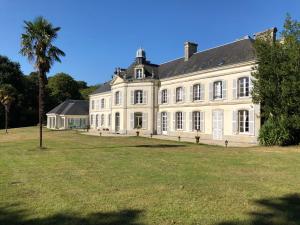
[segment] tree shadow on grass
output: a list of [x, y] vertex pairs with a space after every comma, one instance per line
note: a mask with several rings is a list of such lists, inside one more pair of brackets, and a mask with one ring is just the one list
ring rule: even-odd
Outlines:
[[250, 220], [242, 222], [240, 221], [228, 221], [217, 224], [220, 225], [242, 225], [240, 224], [247, 225], [300, 225], [300, 194], [291, 194], [279, 198], [263, 199], [257, 200], [253, 203], [263, 208], [261, 211], [253, 212], [249, 212]]
[[131, 146], [129, 147], [142, 148], [172, 148], [185, 147], [185, 145], [180, 145], [164, 144], [146, 144], [142, 145]]
[[86, 216], [81, 216], [76, 214], [66, 213], [59, 213], [46, 217], [31, 218], [26, 210], [21, 210], [16, 208], [17, 205], [13, 205], [6, 207], [0, 207], [0, 224], [3, 225], [120, 225], [142, 225], [141, 223], [137, 223], [136, 221], [142, 212], [141, 210], [123, 210], [116, 212], [102, 212], [90, 214]]

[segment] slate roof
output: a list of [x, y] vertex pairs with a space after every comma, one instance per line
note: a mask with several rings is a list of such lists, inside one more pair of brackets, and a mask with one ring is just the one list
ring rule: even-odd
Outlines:
[[[234, 64], [255, 60], [255, 50], [253, 44], [254, 40], [250, 38], [245, 38], [231, 43], [220, 46], [193, 54], [186, 62], [184, 59], [184, 57], [173, 60], [159, 65], [153, 64], [147, 61], [144, 66], [145, 70], [146, 78], [152, 78], [151, 74], [154, 74], [154, 79], [162, 79], [179, 76], [188, 73], [204, 70], [211, 69]], [[126, 70], [122, 72], [123, 78], [129, 80], [133, 79], [134, 75], [134, 68], [136, 64], [132, 63]], [[109, 82], [103, 84], [94, 92], [92, 94], [102, 93], [103, 92], [110, 91], [111, 89]]]
[[55, 114], [64, 115], [88, 115], [89, 113], [89, 105], [88, 101], [84, 100], [66, 100], [47, 113], [47, 114], [51, 114], [51, 113]]

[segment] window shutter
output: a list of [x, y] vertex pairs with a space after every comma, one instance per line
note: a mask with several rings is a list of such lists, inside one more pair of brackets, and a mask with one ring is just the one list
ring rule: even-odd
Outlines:
[[182, 102], [185, 102], [185, 87], [182, 87]]
[[171, 93], [171, 89], [167, 89], [167, 104], [170, 104]]
[[182, 115], [182, 128], [184, 132], [186, 129], [186, 112], [183, 112]]
[[249, 76], [249, 95], [251, 98], [252, 94], [253, 84], [251, 76]]
[[200, 114], [200, 130], [201, 132], [205, 132], [205, 112], [201, 111]]
[[175, 105], [176, 101], [176, 88], [172, 90], [174, 91], [172, 92], [173, 94], [173, 102]]
[[130, 124], [131, 129], [134, 129], [134, 113], [131, 113], [130, 116], [130, 123], [131, 125]]
[[255, 121], [254, 114], [254, 110], [252, 109], [253, 110], [249, 110], [249, 133], [250, 135], [254, 135]]
[[158, 104], [161, 104], [162, 102], [162, 93], [161, 89], [158, 93]]
[[157, 134], [161, 134], [161, 113], [159, 112], [157, 112]]
[[143, 116], [142, 121], [142, 128], [144, 129], [148, 129], [147, 120], [148, 120], [147, 113], [143, 113], [142, 116]]
[[173, 130], [176, 131], [176, 112], [174, 112], [173, 115]]
[[204, 84], [200, 84], [200, 98], [201, 100], [205, 100], [205, 85]]
[[119, 95], [119, 104], [122, 105], [122, 92], [120, 90]]
[[209, 100], [212, 101], [213, 99], [213, 83], [209, 83]]
[[222, 99], [226, 99], [227, 97], [227, 83], [224, 79], [222, 82]]
[[232, 134], [237, 134], [238, 130], [238, 111], [234, 110], [232, 114]]
[[134, 102], [134, 91], [132, 89], [130, 93], [131, 99], [131, 103], [133, 106]]
[[232, 92], [233, 90], [232, 94], [232, 98], [234, 99], [237, 99], [238, 95], [237, 97], [237, 79], [234, 79], [233, 82], [233, 87]]
[[146, 104], [147, 104], [147, 99], [148, 101], [147, 97], [149, 97], [147, 95], [148, 91], [145, 90], [143, 93], [143, 103]]
[[191, 112], [189, 112], [189, 131], [193, 131], [193, 117], [192, 119], [193, 113]]
[[190, 102], [193, 102], [193, 85], [191, 85], [190, 88], [190, 100], [189, 98]]

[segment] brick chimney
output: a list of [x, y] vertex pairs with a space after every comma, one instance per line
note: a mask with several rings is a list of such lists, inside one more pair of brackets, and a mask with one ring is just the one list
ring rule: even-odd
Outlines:
[[184, 60], [186, 61], [190, 60], [189, 59], [193, 54], [197, 52], [197, 48], [198, 44], [190, 42], [185, 42], [184, 45]]
[[254, 34], [255, 39], [258, 39], [272, 42], [272, 43], [276, 41], [276, 38], [277, 28], [275, 27], [268, 29], [264, 31], [260, 32]]

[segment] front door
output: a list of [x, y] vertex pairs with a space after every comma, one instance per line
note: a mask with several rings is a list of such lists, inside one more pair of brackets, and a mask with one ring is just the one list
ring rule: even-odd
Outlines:
[[162, 125], [162, 134], [165, 135], [167, 134], [168, 130], [167, 126], [168, 128], [167, 114], [166, 112], [162, 112], [161, 116], [162, 115], [161, 121], [162, 121], [161, 127]]
[[219, 110], [215, 110], [217, 111], [213, 111], [213, 139], [218, 140], [222, 140], [223, 136], [223, 111]]
[[121, 131], [120, 130], [120, 113], [116, 113], [115, 116], [115, 132]]

